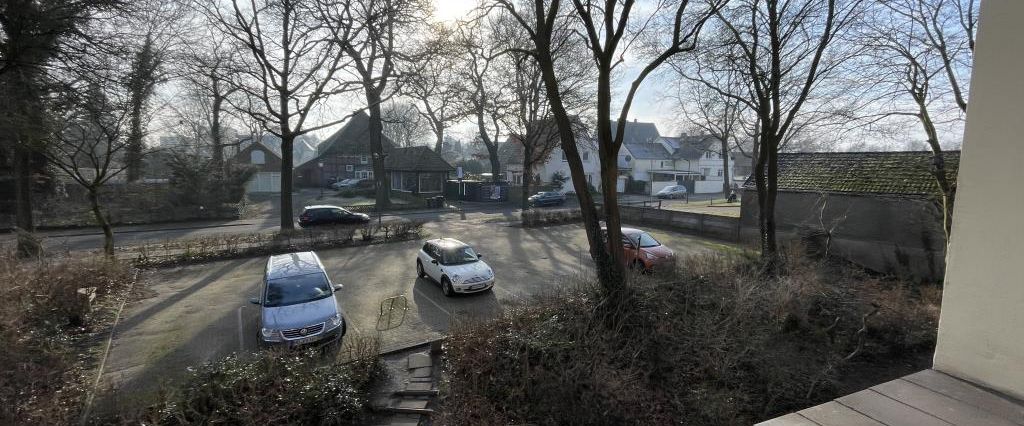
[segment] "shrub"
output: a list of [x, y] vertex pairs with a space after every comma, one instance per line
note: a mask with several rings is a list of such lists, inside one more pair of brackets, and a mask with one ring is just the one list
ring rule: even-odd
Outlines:
[[582, 213], [579, 209], [565, 210], [550, 210], [530, 209], [522, 212], [520, 216], [522, 226], [527, 227], [531, 227], [547, 225], [582, 221]]
[[[0, 365], [6, 366], [0, 371], [0, 401], [4, 401], [0, 410], [0, 424], [65, 424], [74, 422], [87, 388], [83, 364], [87, 358], [81, 355], [81, 348], [94, 334], [103, 332], [102, 324], [111, 316], [109, 308], [132, 282], [135, 274], [127, 264], [100, 259], [76, 259], [20, 261], [14, 259], [12, 254], [2, 254], [0, 258], [0, 296], [4, 301], [0, 308]], [[95, 287], [96, 299], [88, 311], [80, 301], [77, 289]]]
[[494, 321], [457, 323], [447, 341], [445, 364], [448, 379], [442, 401], [440, 424], [669, 424], [685, 418], [687, 424], [749, 424], [859, 390], [866, 380], [876, 384], [927, 367], [935, 339], [938, 311], [937, 287], [914, 287], [898, 281], [871, 276], [845, 266], [788, 258], [788, 276], [774, 281], [761, 278], [756, 257], [709, 255], [682, 259], [677, 270], [630, 278], [629, 295], [612, 303], [599, 298], [597, 289], [586, 286], [511, 307]]
[[162, 401], [136, 413], [129, 413], [116, 421], [120, 423], [176, 425], [193, 424], [364, 424], [371, 387], [382, 370], [376, 354], [376, 346], [373, 341], [363, 340], [354, 343], [355, 350], [346, 354], [342, 359], [325, 358], [315, 349], [300, 352], [264, 351], [251, 358], [233, 355], [195, 369], [181, 384], [164, 390], [165, 397]]

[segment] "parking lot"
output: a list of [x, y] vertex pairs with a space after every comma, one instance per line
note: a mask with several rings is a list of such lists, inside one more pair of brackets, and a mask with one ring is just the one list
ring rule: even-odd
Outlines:
[[[473, 245], [495, 271], [497, 281], [493, 291], [446, 298], [436, 284], [416, 277], [415, 256], [422, 243], [413, 241], [320, 251], [319, 255], [333, 281], [344, 286], [336, 295], [349, 323], [349, 336], [372, 336], [379, 333], [384, 350], [437, 338], [447, 331], [453, 318], [487, 318], [500, 312], [504, 304], [557, 289], [579, 274], [591, 268], [584, 231], [578, 224], [526, 229], [503, 223], [492, 223], [451, 221], [431, 223], [426, 228], [430, 238], [453, 237]], [[129, 304], [122, 315], [103, 376], [104, 386], [129, 391], [150, 390], [163, 380], [175, 377], [189, 367], [234, 353], [256, 350], [258, 306], [248, 304], [248, 298], [256, 296], [267, 258], [249, 258], [146, 271], [141, 279], [148, 296]], [[681, 255], [710, 250], [717, 244], [682, 234], [652, 230], [653, 235]], [[381, 302], [398, 295], [396, 307], [401, 308], [405, 299], [409, 310], [381, 318]]]

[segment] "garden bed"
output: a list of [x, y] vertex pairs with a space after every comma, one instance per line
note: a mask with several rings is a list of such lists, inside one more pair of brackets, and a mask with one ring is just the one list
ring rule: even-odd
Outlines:
[[445, 347], [445, 380], [439, 424], [676, 424], [717, 425], [750, 424], [815, 404], [928, 367], [935, 339], [941, 289], [873, 276], [847, 266], [791, 260], [787, 277], [770, 280], [759, 277], [756, 259], [743, 255], [711, 255], [681, 259], [678, 270], [631, 278], [629, 296], [612, 305], [600, 299], [596, 290], [586, 284], [555, 296], [533, 300], [510, 308], [497, 320], [456, 324]]

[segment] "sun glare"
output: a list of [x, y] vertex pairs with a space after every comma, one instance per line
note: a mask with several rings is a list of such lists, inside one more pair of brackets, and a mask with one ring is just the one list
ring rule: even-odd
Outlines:
[[438, 21], [445, 22], [453, 21], [467, 17], [470, 12], [476, 5], [476, 0], [433, 0], [435, 10], [434, 13], [434, 19]]

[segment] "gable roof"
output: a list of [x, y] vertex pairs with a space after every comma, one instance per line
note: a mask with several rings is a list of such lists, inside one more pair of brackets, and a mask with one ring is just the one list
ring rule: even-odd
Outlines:
[[[623, 140], [624, 144], [654, 143], [659, 141], [660, 135], [655, 124], [635, 121], [631, 122], [627, 121], [624, 129]], [[618, 121], [613, 120], [610, 125], [614, 134]]]
[[[327, 153], [351, 155], [367, 155], [371, 152], [369, 138], [369, 129], [370, 117], [363, 111], [359, 111], [348, 120], [345, 125], [317, 146], [317, 157], [321, 156]], [[382, 144], [385, 150], [395, 147], [395, 144], [386, 136], [382, 134]]]
[[387, 156], [384, 161], [384, 166], [385, 170], [404, 171], [435, 172], [447, 172], [455, 169], [449, 164], [438, 154], [428, 147], [424, 146], [415, 146], [406, 148], [394, 148], [389, 150]]
[[663, 145], [659, 143], [627, 143], [622, 144], [635, 159], [644, 159], [667, 160], [672, 159], [671, 155]]
[[718, 152], [713, 145], [717, 145], [719, 142], [718, 138], [710, 135], [692, 135], [690, 136], [684, 136], [679, 138], [679, 148], [673, 154], [673, 158], [678, 159], [687, 159], [691, 160], [698, 159], [709, 151]]
[[[942, 194], [931, 172], [933, 153], [926, 151], [906, 152], [834, 152], [812, 153], [779, 153], [778, 186], [779, 191], [840, 193], [859, 195], [888, 195], [910, 197], [923, 197]], [[947, 175], [951, 184], [955, 185], [961, 151], [948, 151], [943, 154]], [[744, 189], [754, 189], [753, 175], [745, 182]]]

